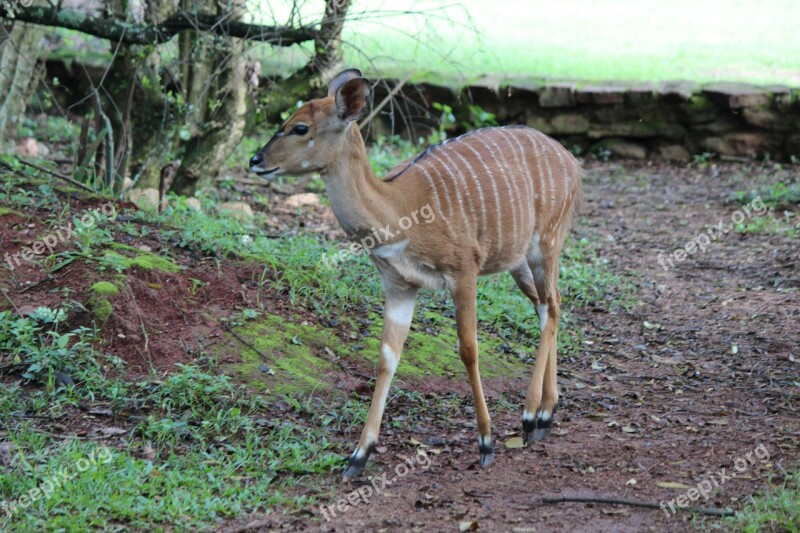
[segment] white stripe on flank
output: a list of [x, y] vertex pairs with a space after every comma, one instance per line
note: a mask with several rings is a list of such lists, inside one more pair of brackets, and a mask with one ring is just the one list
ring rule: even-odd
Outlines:
[[[545, 162], [546, 169], [548, 174], [548, 178], [550, 202], [550, 212], [552, 213], [555, 207], [555, 181], [552, 167], [548, 155], [544, 150], [543, 155]], [[543, 144], [547, 144], [547, 137], [543, 134], [539, 133], [543, 140]]]
[[[476, 174], [473, 168], [469, 163], [457, 150], [453, 150], [453, 153], [465, 164], [471, 175], [478, 189], [477, 193], [480, 197], [481, 207], [482, 229], [481, 234], [486, 235], [488, 228], [486, 211], [485, 200], [482, 187], [480, 181], [480, 179]], [[467, 143], [461, 143], [465, 145]]]
[[[490, 166], [487, 165], [480, 153], [467, 143], [463, 143], [476, 157], [479, 162], [483, 165], [484, 169], [488, 174], [490, 179], [494, 196], [497, 215], [495, 222], [497, 229], [497, 241], [496, 248], [499, 252], [501, 248], [502, 238], [502, 226], [501, 222], [502, 218], [502, 211], [499, 193], [497, 187], [496, 178]], [[516, 234], [516, 217], [514, 217], [514, 230]], [[515, 210], [512, 209], [512, 215]]]
[[445, 216], [435, 184], [434, 180], [424, 165], [419, 164], [417, 166], [422, 172], [430, 184], [434, 201], [435, 207], [437, 211], [437, 216], [440, 216], [446, 227], [451, 238], [454, 238], [453, 230], [450, 222], [446, 216]]
[[567, 184], [569, 183], [569, 179], [567, 167], [564, 159], [563, 154], [564, 149], [562, 145], [553, 139], [548, 137], [548, 141], [549, 140], [559, 160], [561, 166], [562, 172], [561, 180], [563, 185], [565, 185], [563, 189], [564, 197], [566, 199], [566, 193], [568, 189]]
[[[455, 193], [460, 206], [464, 222], [464, 228], [469, 239], [473, 239], [472, 225], [471, 223], [475, 218], [475, 210], [467, 182], [466, 178], [458, 167], [447, 154], [440, 150], [443, 157], [447, 158], [452, 167], [436, 155], [431, 154], [444, 168], [447, 175], [453, 178], [452, 187], [450, 191]], [[464, 205], [468, 206], [472, 214], [472, 220], [468, 216]], [[456, 181], [459, 180], [463, 185], [463, 189]], [[462, 190], [465, 196], [462, 199]]]
[[[536, 164], [536, 173], [531, 176], [531, 184], [534, 189], [534, 194], [535, 196], [533, 204], [535, 213], [541, 208], [543, 212], [544, 179], [541, 163], [542, 152], [534, 131], [532, 130], [526, 130], [527, 136], [533, 147], [534, 156]], [[537, 182], [542, 186], [537, 186]]]
[[[484, 135], [480, 136], [475, 136], [475, 140], [481, 143], [494, 160], [494, 166], [502, 177], [506, 184], [506, 192], [508, 195], [508, 203], [506, 204], [511, 211], [511, 223], [515, 238], [519, 236], [519, 228], [521, 221], [522, 213], [517, 213], [520, 207], [520, 204], [524, 205], [515, 179], [501, 149], [490, 135]], [[500, 154], [500, 159], [497, 158], [497, 153], [489, 147], [484, 138], [489, 139]], [[500, 210], [500, 197], [497, 195], [498, 207], [497, 209], [498, 225], [500, 224], [501, 208]], [[495, 185], [495, 194], [497, 194], [497, 188]], [[502, 162], [503, 168], [499, 164]], [[513, 195], [516, 191], [516, 197]], [[513, 185], [514, 191], [511, 190]]]
[[[525, 149], [514, 136], [512, 132], [508, 131], [508, 136], [504, 135], [507, 141], [509, 145], [509, 149], [514, 156], [518, 171], [517, 176], [522, 178], [525, 183], [526, 191], [529, 194], [527, 202], [519, 202], [529, 208], [521, 211], [528, 212], [533, 211], [530, 215], [530, 220], [528, 224], [520, 223], [524, 226], [532, 226], [535, 219], [535, 206], [533, 203], [533, 188], [530, 184], [530, 172], [525, 157]], [[518, 156], [514, 145], [520, 148], [520, 156]], [[517, 187], [516, 193], [520, 199], [520, 192]], [[523, 168], [521, 161], [525, 163]], [[509, 136], [512, 141], [508, 141]]]

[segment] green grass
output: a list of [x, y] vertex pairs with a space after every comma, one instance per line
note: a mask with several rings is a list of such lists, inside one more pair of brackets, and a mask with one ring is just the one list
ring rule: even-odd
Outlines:
[[[650, 81], [685, 79], [703, 82], [723, 80], [800, 85], [800, 39], [796, 39], [800, 21], [800, 12], [794, 0], [676, 0], [668, 3], [660, 0], [592, 2], [577, 0], [537, 0], [523, 3], [512, 0], [501, 0], [489, 3], [471, 0], [443, 4], [432, 0], [402, 0], [389, 3], [355, 3], [344, 32], [346, 62], [372, 75], [395, 76], [464, 83], [484, 75], [528, 79], [617, 80]], [[258, 48], [266, 71], [281, 71], [288, 63], [296, 66], [306, 63], [310, 48], [297, 46], [287, 49]], [[288, 21], [290, 1], [250, 0], [250, 10], [265, 23]], [[305, 3], [299, 12], [304, 22], [318, 21], [318, 3]]]
[[745, 508], [732, 518], [726, 519], [727, 527], [746, 533], [757, 533], [763, 531], [775, 531], [791, 533], [800, 533], [800, 472], [788, 476], [782, 484], [773, 486], [751, 498]]
[[[24, 318], [0, 311], [0, 350], [6, 363], [19, 364], [23, 382], [0, 387], [0, 415], [13, 450], [10, 466], [0, 471], [0, 499], [12, 504], [61, 470], [75, 474], [71, 481], [12, 516], [0, 509], [0, 529], [18, 531], [62, 530], [82, 531], [94, 528], [212, 530], [234, 517], [306, 508], [314, 502], [293, 496], [295, 485], [306, 483], [309, 476], [341, 467], [342, 453], [325, 437], [332, 429], [356, 436], [365, 417], [366, 404], [359, 398], [341, 398], [326, 405], [319, 402], [318, 383], [333, 367], [317, 355], [328, 346], [340, 357], [376, 360], [383, 299], [378, 273], [366, 257], [357, 257], [340, 268], [325, 268], [321, 257], [348, 245], [304, 233], [299, 225], [278, 238], [265, 232], [259, 218], [245, 223], [217, 210], [218, 192], [200, 197], [204, 212], [193, 211], [175, 197], [164, 213], [126, 212], [126, 221], [108, 221], [68, 243], [53, 261], [82, 261], [108, 278], [93, 285], [94, 292], [109, 296], [113, 314], [113, 294], [131, 261], [141, 258], [138, 265], [173, 272], [179, 267], [167, 258], [116, 242], [119, 236], [145, 236], [193, 252], [184, 256], [202, 255], [224, 261], [236, 258], [264, 265], [256, 284], [285, 293], [292, 304], [310, 309], [320, 318], [337, 319], [353, 330], [370, 332], [354, 343], [343, 343], [331, 328], [267, 314], [260, 305], [229, 318], [229, 326], [259, 347], [277, 373], [295, 377], [296, 384], [270, 379], [268, 392], [251, 378], [244, 386], [237, 381], [244, 374], [260, 376], [261, 359], [243, 355], [242, 368], [218, 367], [213, 353], [198, 354], [197, 360], [166, 375], [152, 373], [132, 382], [124, 379], [125, 362], [104, 352], [95, 329], [64, 330], [70, 316], [85, 309], [65, 292], [58, 310], [43, 308]], [[533, 308], [506, 274], [481, 280], [479, 291], [480, 341], [486, 357], [486, 377], [504, 378], [529, 365], [517, 355], [529, 351], [539, 332]], [[455, 353], [455, 328], [451, 301], [445, 292], [422, 291], [417, 320], [397, 380], [464, 373]], [[626, 282], [610, 273], [588, 240], [568, 243], [561, 272], [566, 314], [559, 343], [572, 354], [581, 341], [568, 310], [599, 300], [625, 305]], [[94, 440], [58, 439], [41, 420], [74, 417], [78, 409], [96, 405], [110, 410], [114, 417], [96, 417], [86, 424], [110, 424], [123, 430], [108, 450]], [[59, 212], [51, 189], [9, 179], [0, 188], [0, 204], [25, 212], [34, 209], [56, 212], [59, 221], [69, 221], [75, 213]], [[419, 149], [395, 138], [372, 148], [372, 164], [379, 170], [390, 168]], [[264, 413], [279, 398], [292, 408], [279, 419], [268, 419]], [[56, 373], [69, 372], [78, 387], [58, 387]], [[392, 393], [407, 395], [421, 412], [429, 407], [424, 397], [402, 391]], [[370, 320], [368, 328], [345, 315], [347, 311]], [[109, 460], [95, 460], [79, 473], [76, 466], [91, 457]], [[399, 418], [389, 427], [402, 427], [408, 420]], [[299, 426], [292, 417], [303, 418]]]

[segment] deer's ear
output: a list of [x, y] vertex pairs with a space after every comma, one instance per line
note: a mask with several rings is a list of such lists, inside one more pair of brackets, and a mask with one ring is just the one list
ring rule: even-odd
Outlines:
[[356, 69], [346, 69], [335, 76], [328, 84], [328, 97], [335, 96], [338, 90], [348, 81], [357, 78], [362, 78], [363, 76], [360, 70]]
[[362, 117], [366, 111], [370, 94], [370, 84], [365, 78], [359, 77], [348, 80], [337, 89], [335, 96], [336, 107], [339, 119], [345, 123], [349, 123]]

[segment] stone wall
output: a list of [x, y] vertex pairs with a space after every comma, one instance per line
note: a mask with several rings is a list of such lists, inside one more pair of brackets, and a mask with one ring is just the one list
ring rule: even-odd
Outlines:
[[[800, 90], [779, 86], [757, 87], [745, 84], [723, 83], [700, 85], [688, 82], [670, 82], [661, 84], [633, 85], [596, 85], [572, 83], [549, 83], [540, 85], [470, 86], [460, 90], [429, 84], [403, 89], [404, 96], [418, 105], [417, 109], [429, 109], [433, 102], [451, 105], [460, 122], [470, 122], [468, 103], [495, 114], [500, 124], [526, 124], [556, 138], [571, 149], [643, 159], [648, 158], [688, 161], [696, 154], [714, 154], [729, 158], [769, 158], [788, 161], [793, 156], [800, 158]], [[378, 132], [388, 132], [389, 118], [384, 111]], [[376, 89], [375, 101], [380, 102], [386, 94], [386, 88]], [[405, 109], [414, 109], [413, 105], [407, 99]], [[397, 115], [393, 127], [398, 130]], [[412, 111], [406, 115], [421, 115]]]

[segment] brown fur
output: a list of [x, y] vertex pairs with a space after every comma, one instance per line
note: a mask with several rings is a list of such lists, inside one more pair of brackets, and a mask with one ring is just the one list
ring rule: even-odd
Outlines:
[[[366, 425], [346, 475], [358, 475], [377, 439], [389, 385], [407, 335], [416, 292], [422, 285], [449, 289], [455, 301], [460, 356], [467, 368], [474, 395], [481, 447], [481, 464], [492, 463], [490, 420], [480, 381], [476, 329], [475, 288], [478, 275], [508, 271], [539, 311], [544, 327], [525, 406], [525, 441], [548, 433], [558, 398], [556, 383], [556, 341], [560, 296], [557, 288], [558, 260], [563, 242], [578, 213], [582, 197], [581, 170], [576, 160], [561, 145], [530, 128], [518, 127], [483, 129], [430, 148], [415, 159], [392, 170], [385, 182], [377, 179], [371, 169], [363, 139], [355, 121], [366, 111], [369, 86], [356, 70], [342, 72], [330, 84], [328, 97], [311, 101], [296, 111], [250, 163], [256, 172], [272, 171], [270, 175], [320, 172], [325, 182], [332, 208], [344, 229], [353, 239], [362, 241], [380, 228], [390, 227], [399, 231], [372, 250], [371, 257], [381, 274], [387, 298], [378, 381]], [[400, 232], [397, 221], [427, 207], [436, 215], [432, 222], [414, 224]], [[294, 133], [297, 124], [308, 126], [307, 134]]]

